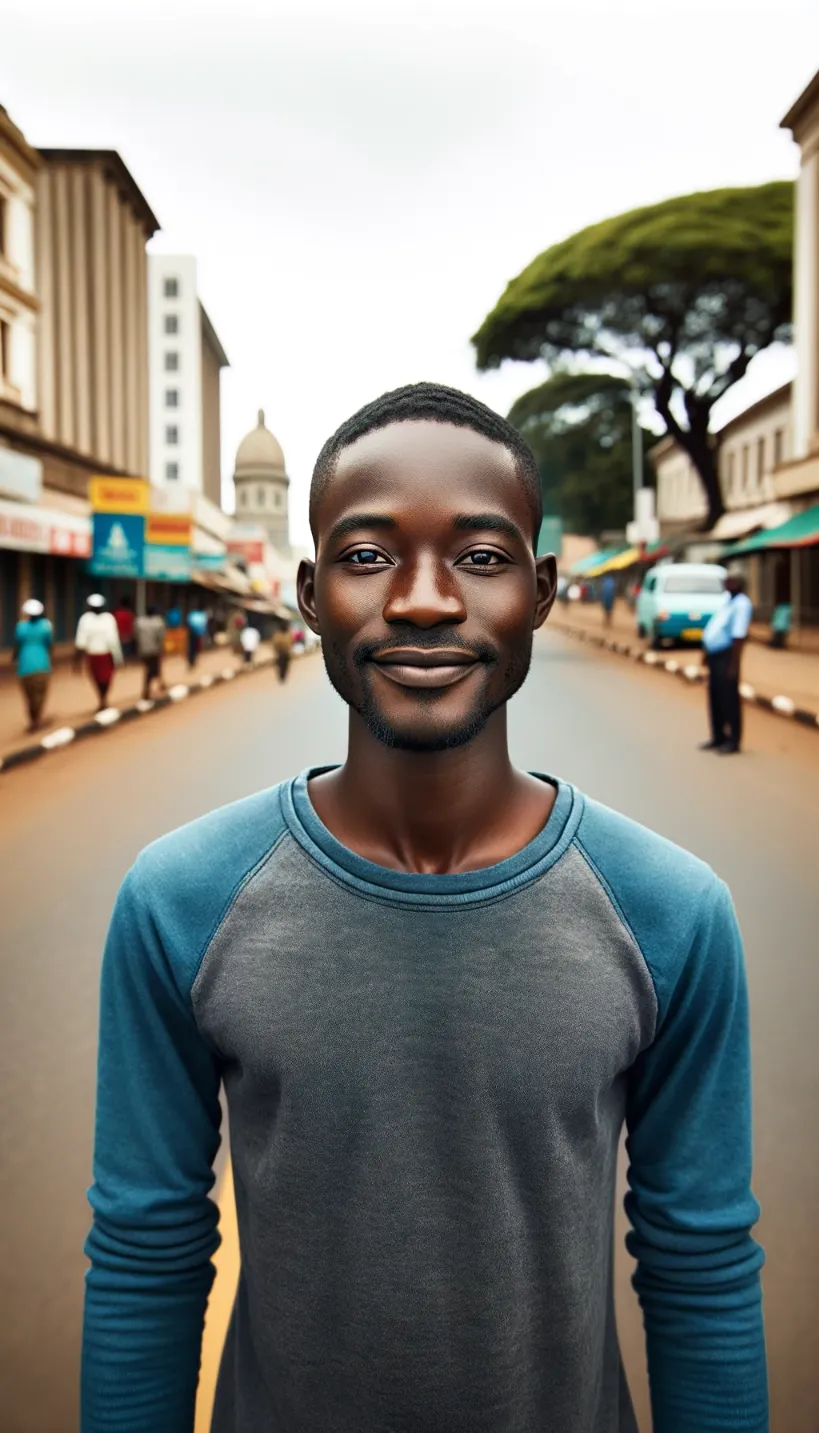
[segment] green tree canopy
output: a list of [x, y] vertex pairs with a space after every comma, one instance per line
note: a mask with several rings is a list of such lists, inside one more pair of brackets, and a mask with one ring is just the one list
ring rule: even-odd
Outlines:
[[504, 359], [561, 361], [568, 355], [611, 360], [629, 367], [644, 394], [650, 395], [669, 433], [686, 452], [699, 474], [708, 499], [710, 526], [724, 510], [709, 419], [714, 403], [744, 375], [753, 356], [773, 342], [790, 338], [792, 301], [793, 183], [778, 181], [754, 188], [727, 189], [678, 197], [598, 223], [544, 251], [509, 285], [472, 340], [479, 369], [499, 366]]
[[[559, 373], [521, 396], [513, 405], [507, 417], [532, 447], [540, 469], [545, 511], [560, 517], [568, 531], [598, 537], [606, 530], [623, 528], [632, 515], [633, 495], [632, 442], [632, 409], [629, 385], [624, 379], [607, 373]], [[644, 472], [644, 483], [652, 482], [648, 470]]]

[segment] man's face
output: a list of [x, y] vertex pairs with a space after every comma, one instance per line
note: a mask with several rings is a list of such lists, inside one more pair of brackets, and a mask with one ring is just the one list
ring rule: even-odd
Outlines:
[[372, 431], [342, 451], [317, 511], [317, 563], [302, 563], [299, 574], [299, 605], [307, 624], [321, 635], [326, 668], [333, 687], [378, 740], [391, 747], [421, 752], [438, 751], [467, 744], [483, 730], [492, 713], [505, 704], [524, 682], [530, 663], [534, 628], [543, 624], [554, 599], [556, 578], [554, 558], [534, 559], [531, 544], [533, 514], [512, 455], [502, 446], [469, 429], [432, 421], [411, 421]]

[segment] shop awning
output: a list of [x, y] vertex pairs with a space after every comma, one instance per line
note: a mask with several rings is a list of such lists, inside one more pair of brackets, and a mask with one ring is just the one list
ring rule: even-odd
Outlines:
[[633, 565], [640, 560], [640, 548], [630, 547], [616, 553], [588, 571], [586, 575], [590, 577], [598, 577], [608, 573], [619, 571]]
[[742, 556], [768, 549], [783, 549], [809, 547], [819, 544], [819, 503], [792, 517], [777, 527], [758, 532], [744, 541], [728, 546], [722, 553], [722, 559]]
[[782, 524], [791, 517], [792, 509], [790, 504], [780, 502], [760, 505], [749, 509], [729, 511], [723, 514], [708, 535], [710, 539], [722, 541], [736, 540], [759, 529], [772, 529]]
[[573, 577], [589, 575], [594, 568], [619, 552], [621, 548], [611, 548], [594, 552], [576, 562], [569, 570], [568, 576]]

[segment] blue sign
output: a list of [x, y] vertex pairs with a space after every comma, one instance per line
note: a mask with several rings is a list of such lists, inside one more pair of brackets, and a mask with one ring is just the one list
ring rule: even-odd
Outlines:
[[143, 574], [143, 562], [145, 517], [126, 514], [93, 513], [93, 551], [90, 568], [94, 576], [140, 578]]
[[143, 568], [142, 575], [148, 580], [183, 581], [189, 580], [191, 571], [191, 559], [190, 548], [186, 546], [158, 544], [149, 543], [144, 546]]
[[193, 566], [195, 570], [221, 572], [225, 569], [228, 559], [227, 554], [203, 554], [193, 553]]

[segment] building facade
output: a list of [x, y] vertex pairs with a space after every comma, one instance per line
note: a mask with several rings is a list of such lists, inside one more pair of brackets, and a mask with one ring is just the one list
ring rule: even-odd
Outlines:
[[264, 528], [274, 549], [284, 557], [291, 557], [289, 530], [289, 479], [286, 472], [284, 455], [276, 437], [265, 427], [264, 412], [259, 410], [257, 425], [240, 443], [236, 456], [234, 474], [236, 519], [241, 523], [250, 523]]
[[85, 597], [94, 584], [85, 567], [92, 550], [88, 479], [100, 473], [147, 477], [148, 437], [147, 241], [159, 225], [120, 156], [112, 151], [33, 149], [4, 112], [0, 112], [0, 222], [2, 226], [0, 289], [4, 365], [0, 405], [0, 646], [8, 651], [21, 604], [30, 595], [44, 600], [59, 642], [70, 640]]
[[196, 263], [194, 257], [151, 254], [149, 262], [150, 475], [153, 484], [199, 493], [221, 508], [221, 454], [220, 373], [229, 363], [214, 329], [198, 297]]

